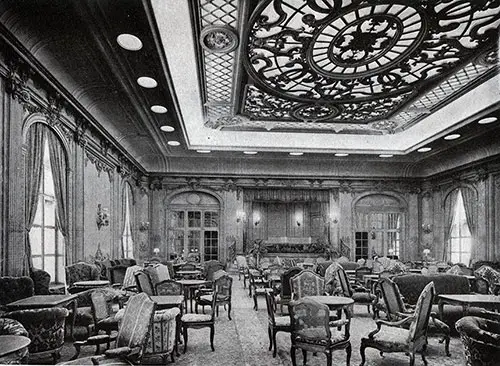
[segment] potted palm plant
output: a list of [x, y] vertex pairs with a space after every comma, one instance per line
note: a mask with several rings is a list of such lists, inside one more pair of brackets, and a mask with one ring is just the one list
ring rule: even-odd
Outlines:
[[255, 239], [251, 245], [249, 247], [251, 248], [248, 250], [248, 254], [252, 255], [255, 259], [256, 261], [256, 265], [259, 266], [261, 257], [268, 252], [266, 244], [265, 244], [263, 239]]

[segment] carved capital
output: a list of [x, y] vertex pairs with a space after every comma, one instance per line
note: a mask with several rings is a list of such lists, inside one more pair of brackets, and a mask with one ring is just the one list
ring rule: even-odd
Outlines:
[[19, 56], [9, 53], [6, 58], [8, 72], [6, 80], [6, 91], [14, 100], [18, 100], [22, 104], [29, 104], [31, 100], [31, 94], [27, 86], [28, 81], [35, 73], [28, 65], [23, 62]]
[[62, 97], [58, 92], [53, 94], [49, 94], [48, 99], [48, 103], [47, 107], [43, 110], [43, 114], [47, 117], [48, 123], [50, 126], [54, 127], [60, 124], [60, 118], [61, 112], [64, 102]]
[[78, 117], [76, 120], [76, 127], [74, 131], [74, 137], [73, 135], [74, 140], [77, 144], [83, 148], [86, 146], [87, 142], [86, 136], [86, 132], [90, 126], [86, 119], [82, 117]]

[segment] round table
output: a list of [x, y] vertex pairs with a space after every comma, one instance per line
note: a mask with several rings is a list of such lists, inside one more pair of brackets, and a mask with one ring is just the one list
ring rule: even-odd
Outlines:
[[336, 308], [334, 309], [346, 307], [354, 304], [354, 300], [352, 298], [339, 296], [333, 296], [329, 295], [327, 296], [307, 296], [308, 299], [311, 299], [326, 305], [330, 308]]
[[14, 335], [0, 335], [0, 363], [5, 364], [20, 360], [24, 358], [28, 353], [28, 347], [32, 340], [24, 336]]

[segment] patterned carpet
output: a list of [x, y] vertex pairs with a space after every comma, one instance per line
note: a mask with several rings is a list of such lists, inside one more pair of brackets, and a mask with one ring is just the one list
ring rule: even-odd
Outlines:
[[[175, 365], [180, 366], [243, 365], [247, 366], [278, 365], [291, 365], [290, 352], [290, 341], [289, 334], [283, 333], [278, 333], [277, 338], [278, 354], [276, 358], [272, 358], [272, 352], [268, 351], [269, 343], [267, 332], [267, 314], [264, 297], [259, 298], [259, 311], [252, 310], [253, 302], [248, 295], [248, 290], [243, 289], [243, 283], [235, 275], [233, 285], [233, 299], [232, 322], [228, 319], [227, 312], [221, 309], [219, 316], [216, 320], [215, 341], [215, 353], [210, 350], [209, 329], [190, 329], [187, 350], [186, 354], [182, 354], [183, 345], [180, 346], [181, 356], [176, 358]], [[465, 364], [462, 344], [458, 337], [452, 337], [450, 345], [451, 358], [445, 355], [443, 344], [438, 343], [438, 338], [430, 337], [427, 358], [429, 366], [460, 366]], [[351, 365], [359, 365], [361, 360], [359, 350], [361, 336], [365, 335], [376, 328], [375, 323], [367, 312], [366, 306], [355, 306], [353, 319], [351, 327], [351, 336], [352, 352]], [[366, 349], [367, 366], [392, 366], [409, 365], [409, 358], [403, 354], [385, 354], [383, 358], [375, 349]], [[313, 366], [326, 364], [326, 358], [322, 353], [315, 356], [309, 353], [307, 365]], [[345, 351], [340, 350], [333, 353], [333, 365], [345, 365], [346, 359]], [[63, 349], [61, 361], [69, 360], [74, 353], [71, 342], [67, 342]], [[156, 364], [161, 362], [160, 358], [156, 359], [143, 359], [143, 364]], [[82, 352], [82, 356], [91, 355], [93, 351], [90, 346]], [[297, 351], [297, 364], [302, 365], [302, 353]], [[424, 365], [419, 355], [416, 359], [416, 365]], [[31, 360], [32, 363], [43, 363], [43, 360]]]

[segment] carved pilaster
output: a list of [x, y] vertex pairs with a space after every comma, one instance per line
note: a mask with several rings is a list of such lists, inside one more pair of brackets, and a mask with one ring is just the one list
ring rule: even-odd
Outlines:
[[63, 105], [64, 102], [62, 97], [58, 92], [53, 94], [49, 94], [48, 99], [48, 103], [47, 107], [43, 110], [43, 114], [47, 117], [48, 124], [52, 127], [55, 127], [61, 124], [60, 118]]
[[8, 94], [10, 94], [13, 99], [24, 105], [30, 105], [31, 99], [31, 94], [27, 86], [28, 81], [35, 73], [28, 65], [23, 62], [19, 56], [9, 53], [6, 58], [8, 72], [6, 80], [6, 90]]
[[76, 127], [74, 131], [74, 140], [80, 147], [84, 148], [87, 144], [86, 132], [89, 128], [89, 124], [86, 119], [82, 117], [78, 117], [76, 120]]

